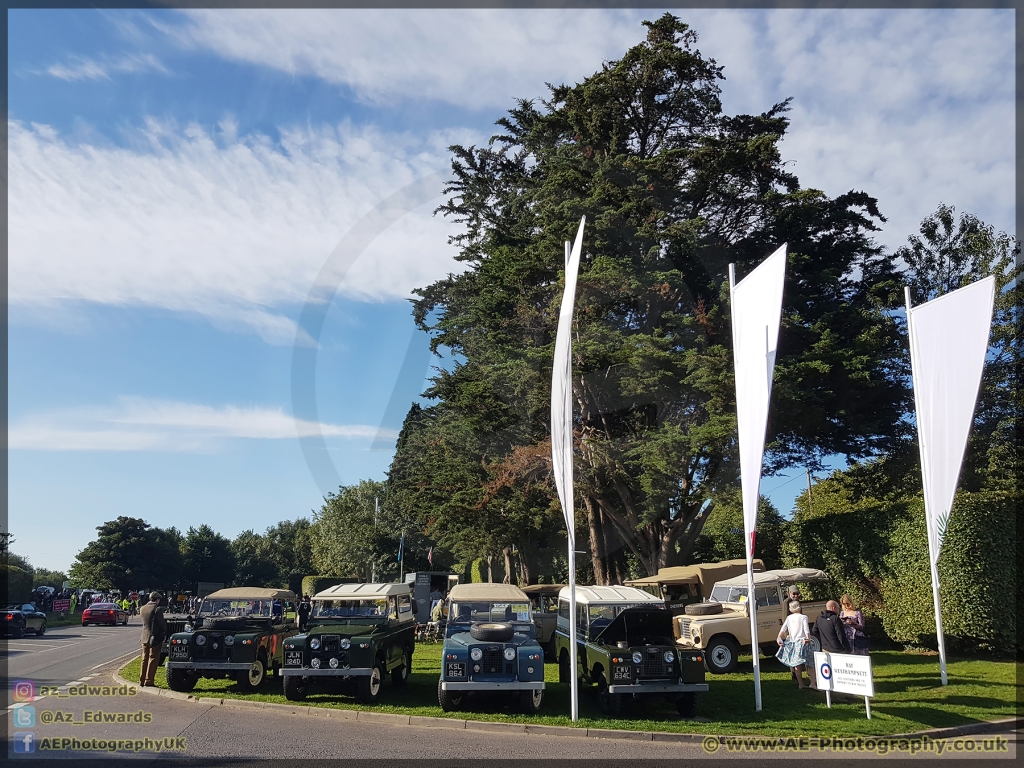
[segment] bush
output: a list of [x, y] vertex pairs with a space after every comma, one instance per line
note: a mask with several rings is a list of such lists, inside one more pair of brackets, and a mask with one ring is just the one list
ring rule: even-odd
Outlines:
[[[1021, 592], [1017, 588], [1015, 523], [1020, 494], [1002, 491], [957, 494], [938, 565], [943, 626], [947, 649], [953, 651], [983, 650], [1000, 654], [1014, 654], [1020, 649], [1016, 635], [1016, 619], [1021, 610]], [[888, 574], [881, 584], [886, 609], [882, 613], [883, 628], [896, 642], [937, 647], [923, 503], [916, 499], [909, 507], [910, 514], [895, 525], [891, 535], [891, 549], [885, 560]]]

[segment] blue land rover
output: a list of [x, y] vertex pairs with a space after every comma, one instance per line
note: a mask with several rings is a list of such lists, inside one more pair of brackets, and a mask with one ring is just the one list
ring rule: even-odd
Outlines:
[[516, 696], [521, 712], [535, 714], [542, 705], [544, 689], [544, 661], [543, 650], [537, 640], [529, 598], [520, 588], [507, 584], [473, 583], [454, 586], [448, 595], [448, 618], [442, 655], [441, 675], [438, 686], [438, 701], [444, 712], [459, 710], [470, 696], [489, 696], [508, 692]]

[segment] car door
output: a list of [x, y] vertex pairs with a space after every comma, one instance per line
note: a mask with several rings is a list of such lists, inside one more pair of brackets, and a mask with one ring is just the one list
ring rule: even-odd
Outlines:
[[786, 617], [786, 612], [782, 603], [781, 596], [778, 585], [772, 585], [765, 587], [756, 587], [755, 592], [757, 606], [758, 644], [774, 642]]

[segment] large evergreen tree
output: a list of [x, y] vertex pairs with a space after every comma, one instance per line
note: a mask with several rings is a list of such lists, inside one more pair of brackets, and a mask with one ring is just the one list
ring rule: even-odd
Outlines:
[[549, 407], [552, 348], [562, 290], [563, 248], [584, 213], [588, 219], [573, 332], [577, 494], [599, 584], [625, 578], [628, 551], [647, 573], [688, 558], [717, 493], [736, 484], [735, 417], [726, 265], [735, 262], [739, 279], [784, 241], [790, 252], [767, 457], [772, 468], [797, 461], [814, 465], [822, 454], [873, 455], [898, 434], [907, 399], [897, 323], [883, 310], [896, 296], [890, 263], [870, 239], [880, 216], [874, 199], [858, 191], [831, 198], [817, 190], [801, 188], [780, 157], [779, 144], [788, 126], [786, 101], [759, 115], [726, 116], [718, 99], [722, 68], [696, 48], [697, 35], [669, 13], [647, 26], [647, 39], [576, 86], [552, 86], [550, 99], [539, 105], [523, 100], [498, 122], [503, 131], [485, 147], [452, 146], [454, 177], [440, 211], [464, 226], [454, 241], [468, 270], [422, 289], [413, 309], [416, 322], [457, 359], [452, 371], [439, 371], [427, 393], [437, 404], [409, 418], [393, 467], [391, 494], [407, 513], [420, 515], [450, 547], [479, 548], [482, 554], [546, 542], [561, 525], [549, 469]]

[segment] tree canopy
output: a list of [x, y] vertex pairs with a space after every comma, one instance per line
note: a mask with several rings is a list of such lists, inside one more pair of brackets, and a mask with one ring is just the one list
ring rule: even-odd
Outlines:
[[893, 265], [870, 237], [883, 219], [872, 196], [854, 190], [833, 199], [819, 190], [802, 189], [778, 150], [788, 126], [786, 101], [758, 115], [725, 115], [719, 99], [723, 68], [696, 49], [697, 34], [669, 13], [647, 27], [647, 39], [575, 86], [553, 86], [546, 102], [521, 101], [497, 122], [502, 131], [483, 147], [452, 146], [454, 176], [439, 211], [464, 227], [453, 239], [467, 270], [419, 290], [413, 317], [431, 336], [434, 351], [444, 348], [457, 360], [451, 370], [439, 370], [426, 394], [436, 403], [410, 414], [391, 471], [391, 494], [406, 514], [415, 515], [453, 551], [475, 549], [481, 555], [549, 545], [562, 525], [550, 475], [549, 401], [552, 351], [563, 277], [563, 241], [572, 237], [583, 214], [588, 219], [573, 328], [576, 472], [582, 541], [589, 541], [598, 583], [618, 582], [627, 576], [627, 558], [647, 571], [688, 559], [716, 495], [737, 482], [735, 413], [726, 265], [742, 276], [782, 243], [790, 244], [784, 310], [768, 440], [768, 470], [797, 461], [813, 466], [824, 455], [873, 456], [902, 434], [907, 398], [899, 326], [886, 310], [897, 294]]

